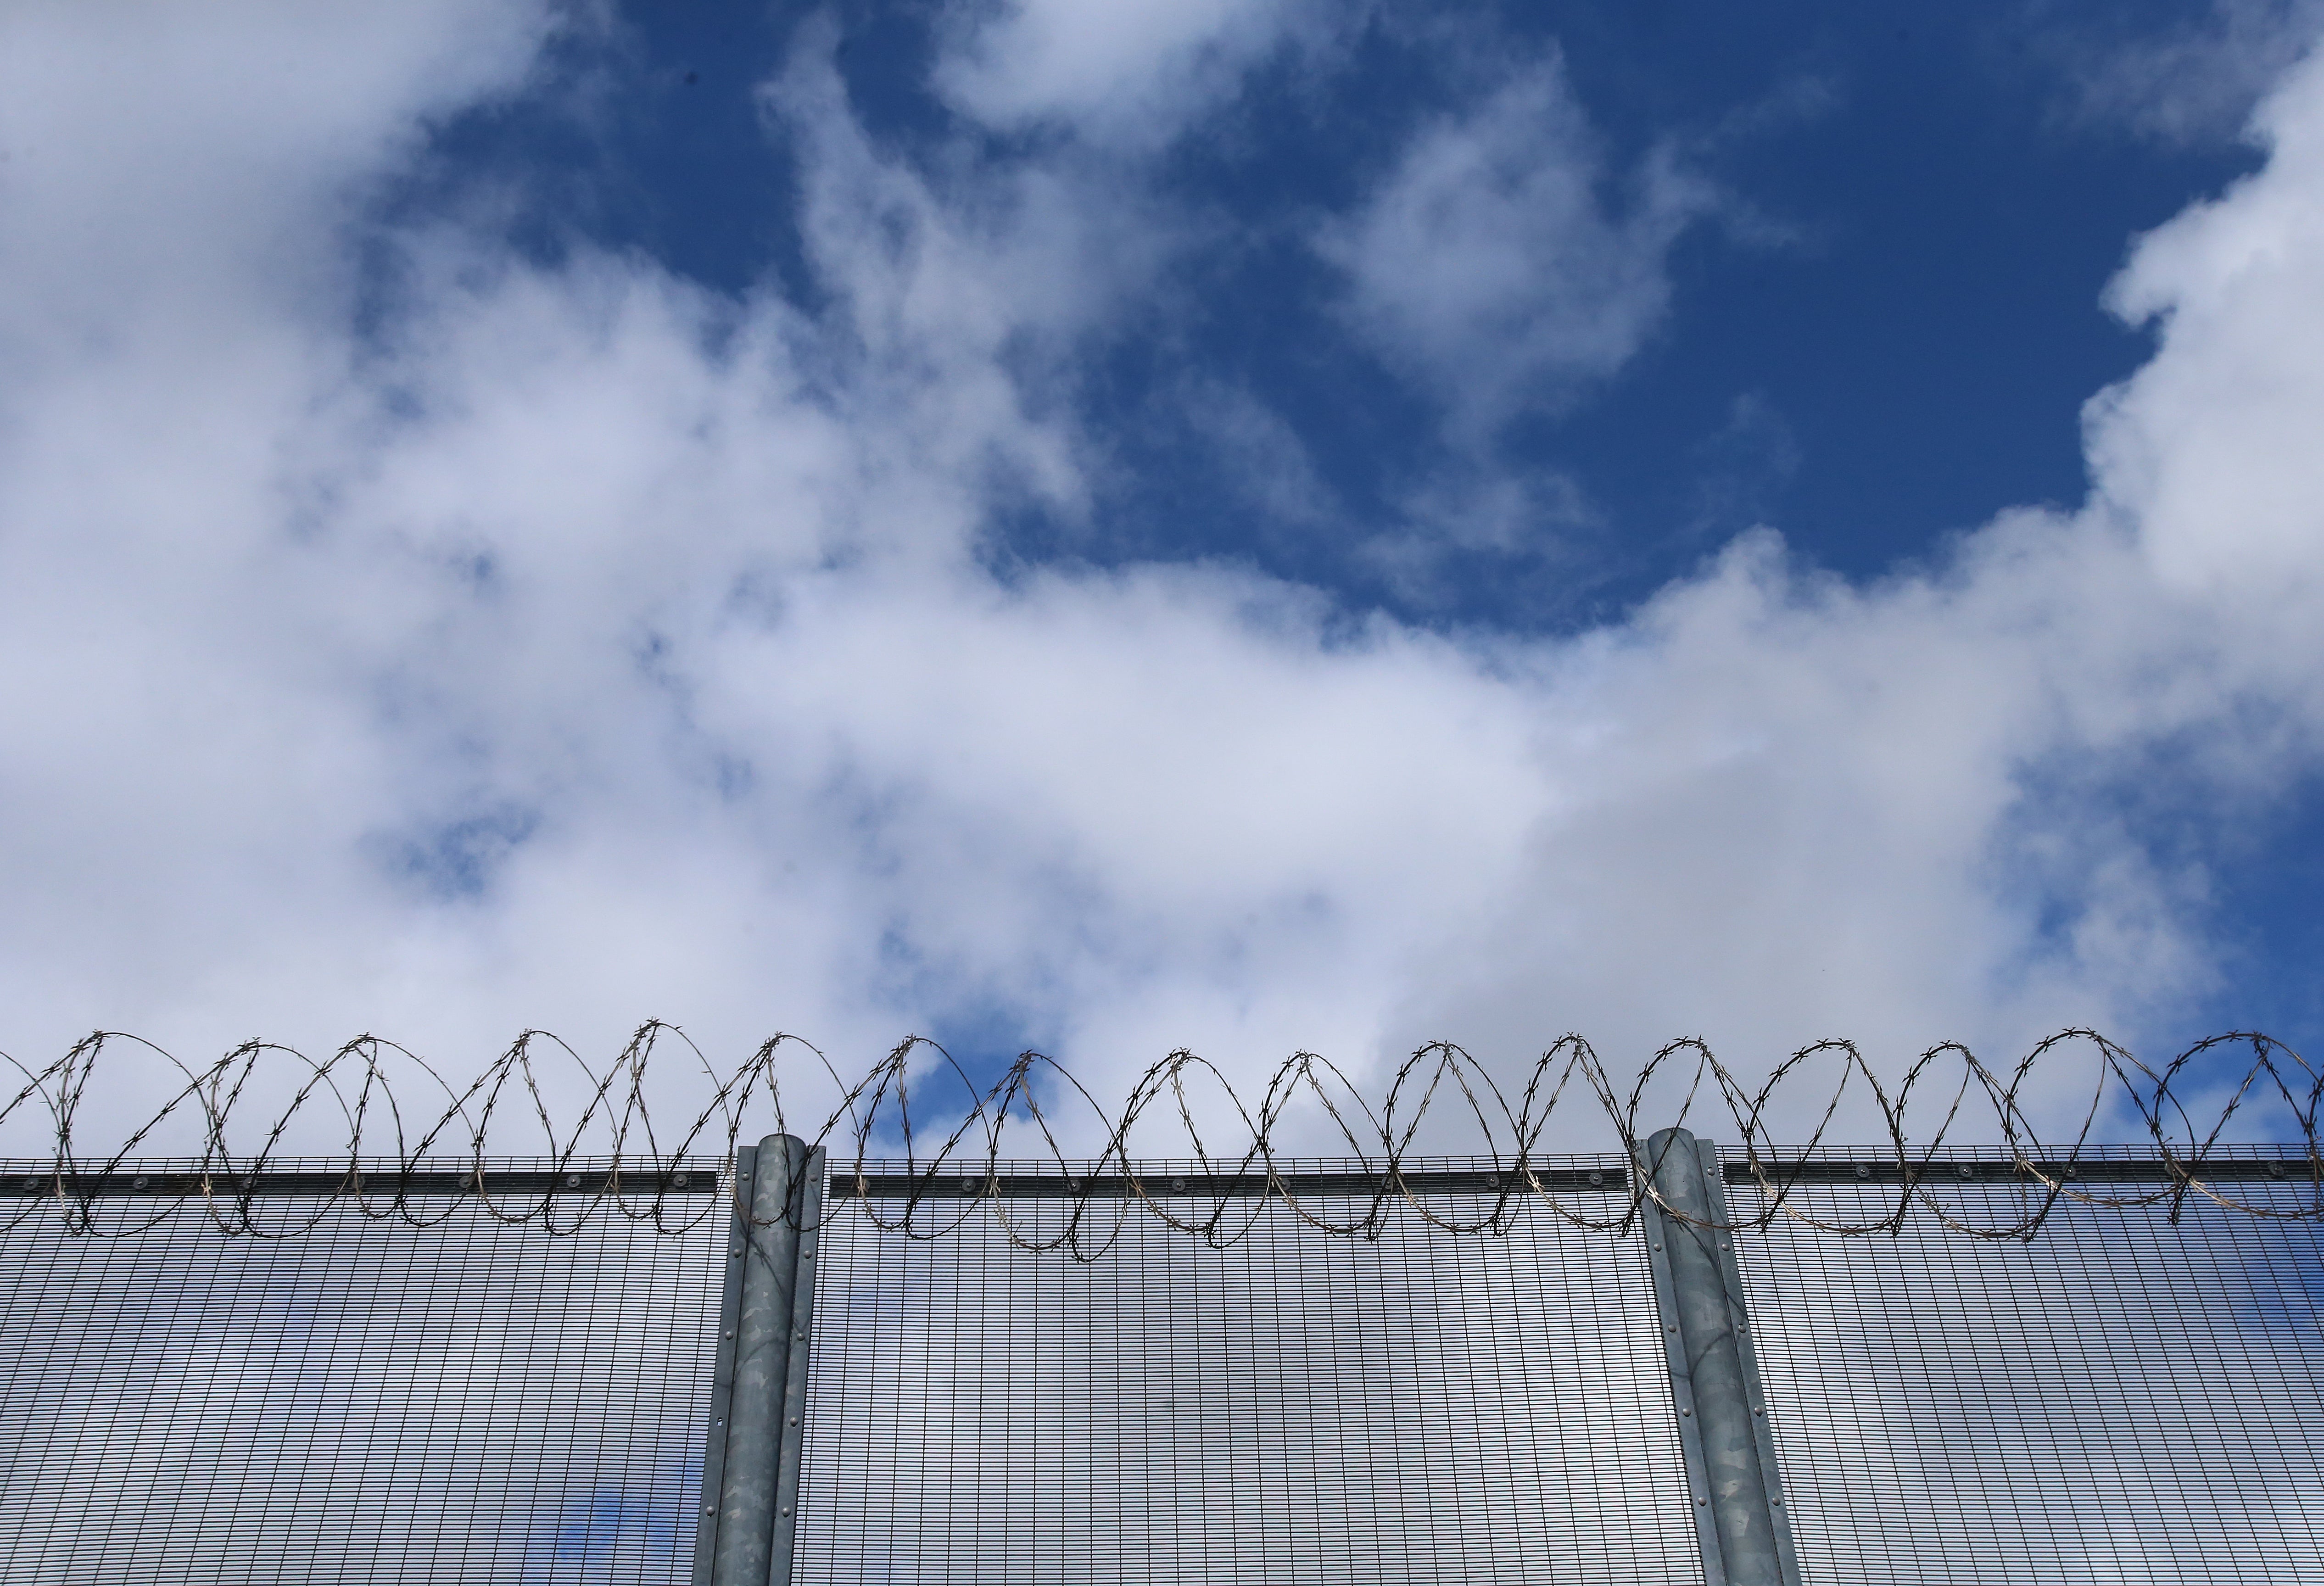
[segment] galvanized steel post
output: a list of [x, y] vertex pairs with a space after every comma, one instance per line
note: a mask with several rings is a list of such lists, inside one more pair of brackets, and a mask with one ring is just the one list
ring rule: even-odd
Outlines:
[[1675, 1128], [1655, 1133], [1639, 1152], [1640, 1179], [1655, 1192], [1640, 1202], [1656, 1299], [1707, 1586], [1799, 1586], [1799, 1571], [1782, 1496], [1764, 1392], [1750, 1344], [1717, 1148]]
[[[724, 1437], [712, 1439], [714, 1458], [705, 1461], [705, 1505], [713, 1508], [697, 1545], [696, 1581], [709, 1586], [766, 1586], [774, 1576], [787, 1399], [794, 1374], [794, 1335], [803, 1336], [813, 1277], [798, 1259], [812, 1185], [809, 1151], [802, 1140], [774, 1134], [738, 1162], [734, 1222], [728, 1261], [741, 1268], [739, 1286], [730, 1285], [729, 1320], [722, 1322], [719, 1372], [713, 1397], [713, 1424], [724, 1419]], [[787, 1578], [789, 1526], [780, 1528], [787, 1553], [779, 1565]]]
[[769, 1586], [790, 1586], [795, 1553], [798, 1498], [803, 1448], [803, 1423], [807, 1389], [817, 1233], [821, 1222], [825, 1175], [824, 1152], [818, 1148], [805, 1157], [805, 1181], [797, 1201], [800, 1218], [797, 1239], [797, 1275], [788, 1368], [782, 1400], [777, 1496]]

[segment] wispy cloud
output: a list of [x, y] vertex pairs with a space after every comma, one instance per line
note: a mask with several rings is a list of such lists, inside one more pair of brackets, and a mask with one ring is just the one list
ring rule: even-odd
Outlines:
[[1630, 172], [1613, 171], [1554, 57], [1526, 68], [1472, 107], [1424, 126], [1360, 210], [1323, 228], [1316, 244], [1349, 277], [1348, 315], [1394, 366], [1425, 383], [1448, 408], [1455, 432], [1477, 444], [1526, 403], [1561, 403], [1580, 385], [1612, 373], [1635, 353], [1664, 316], [1669, 294], [1664, 258], [1674, 238], [1712, 206], [1711, 189], [1660, 150]]

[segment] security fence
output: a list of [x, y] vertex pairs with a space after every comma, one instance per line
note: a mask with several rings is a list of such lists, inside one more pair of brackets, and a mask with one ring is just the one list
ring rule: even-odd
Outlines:
[[516, 1196], [586, 1203], [571, 1176], [602, 1186], [607, 1165], [493, 1164], [481, 1198], [467, 1170], [420, 1175], [400, 1187], [411, 1219], [382, 1216], [333, 1169], [299, 1165], [219, 1183], [191, 1164], [150, 1163], [61, 1179], [45, 1165], [13, 1163], [0, 1185], [0, 1581], [45, 1586], [79, 1582], [654, 1581], [685, 1578], [713, 1366], [724, 1218], [716, 1168], [686, 1176], [706, 1221], [683, 1235], [602, 1214], [560, 1226], [495, 1217]]
[[[1660, 1341], [1644, 1240], [1574, 1226], [1532, 1196], [1515, 1200], [1499, 1237], [1471, 1238], [1390, 1208], [1368, 1238], [1326, 1234], [1291, 1208], [1344, 1223], [1370, 1215], [1379, 1185], [1351, 1163], [1280, 1162], [1277, 1192], [1182, 1161], [1135, 1164], [1104, 1201], [1064, 1199], [1066, 1176], [1017, 1163], [994, 1175], [1019, 1233], [1057, 1233], [1074, 1211], [1097, 1219], [1102, 1254], [1085, 1263], [1023, 1252], [994, 1217], [976, 1214], [945, 1237], [908, 1241], [881, 1229], [918, 1187], [924, 1211], [979, 1209], [982, 1180], [916, 1185], [899, 1172], [865, 1176], [869, 1197], [836, 1199], [823, 1222], [796, 1580], [842, 1586], [879, 1581], [1680, 1581], [1695, 1572], [1692, 1517], [1646, 1496], [1683, 1489], [1683, 1460]], [[1429, 1159], [1405, 1170], [1431, 1211], [1482, 1222], [1500, 1199], [1489, 1163]], [[1620, 1157], [1562, 1157], [1540, 1169], [1612, 1216], [1627, 1206]], [[1212, 1248], [1139, 1209], [1131, 1183], [1185, 1219], [1227, 1213], [1235, 1238]]]
[[2000, 1151], [1952, 1151], [1914, 1176], [1907, 1211], [1894, 1232], [1838, 1238], [1801, 1218], [1844, 1225], [1888, 1216], [1905, 1181], [1895, 1163], [1818, 1152], [1775, 1215], [1762, 1179], [1732, 1152], [1725, 1160], [1740, 1270], [1804, 1577], [1811, 1581], [2263, 1581], [2324, 1580], [2324, 1247], [2311, 1160], [2268, 1149], [2218, 1150], [2205, 1165], [2208, 1185], [2235, 1203], [2180, 1189], [2149, 1148], [2086, 1148], [2070, 1180], [2101, 1199], [2060, 1201], [2030, 1239], [1976, 1239], [1960, 1230], [2015, 1225], [2047, 1198], [2047, 1187]]
[[2324, 1581], [2324, 1249], [2312, 1154], [2214, 1145], [2193, 1167], [2142, 1147], [2079, 1148], [2070, 1163], [1985, 1151], [1706, 1150], [1667, 1132], [1624, 1155], [1318, 1160], [844, 1161], [778, 1136], [726, 1161], [336, 1164], [284, 1162], [231, 1175], [194, 1162], [10, 1163], [1, 1186], [1, 1581]]

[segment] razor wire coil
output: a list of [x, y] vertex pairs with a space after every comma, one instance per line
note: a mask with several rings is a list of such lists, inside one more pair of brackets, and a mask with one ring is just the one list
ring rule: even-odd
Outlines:
[[[335, 1199], [352, 1199], [364, 1215], [427, 1226], [454, 1215], [455, 1203], [410, 1187], [423, 1164], [473, 1164], [464, 1182], [493, 1219], [567, 1232], [602, 1208], [678, 1233], [716, 1211], [716, 1197], [671, 1194], [672, 1177], [707, 1148], [731, 1165], [750, 1109], [761, 1093], [786, 1133], [779, 1070], [793, 1048], [819, 1065], [843, 1097], [811, 1139], [861, 1212], [881, 1229], [909, 1238], [939, 1238], [988, 1211], [1014, 1246], [1097, 1259], [1135, 1209], [1219, 1248], [1242, 1238], [1271, 1197], [1323, 1233], [1373, 1238], [1394, 1213], [1457, 1234], [1500, 1234], [1528, 1198], [1577, 1227], [1627, 1232], [1652, 1189], [1655, 1146], [1638, 1125], [1651, 1080], [1692, 1063], [1678, 1124], [1705, 1098], [1727, 1120], [1761, 1197], [1758, 1210], [1721, 1227], [1748, 1230], [1785, 1216], [1835, 1235], [1897, 1231], [1917, 1204], [1971, 1238], [2030, 1240], [2061, 1204], [2125, 1208], [2168, 1203], [2173, 1222], [2190, 1196], [2259, 1217], [2324, 1220], [2324, 1162], [2316, 1129], [2324, 1078], [2292, 1049], [2259, 1032], [2232, 1031], [2195, 1043], [2158, 1071], [2090, 1028], [2060, 1030], [2002, 1071], [1957, 1042], [1929, 1047], [1891, 1088], [1849, 1040], [1826, 1040], [1798, 1049], [1751, 1090], [1698, 1038], [1668, 1042], [1640, 1069], [1626, 1094], [1585, 1038], [1564, 1035], [1536, 1063], [1515, 1108], [1472, 1056], [1449, 1041], [1425, 1045], [1397, 1066], [1377, 1111], [1339, 1067], [1314, 1053], [1297, 1052], [1277, 1068], [1254, 1111], [1213, 1063], [1183, 1049], [1149, 1067], [1110, 1115], [1063, 1065], [1028, 1050], [983, 1089], [937, 1041], [908, 1037], [852, 1085], [811, 1042], [779, 1033], [723, 1075], [679, 1028], [653, 1020], [640, 1028], [603, 1074], [545, 1031], [527, 1031], [463, 1090], [398, 1044], [365, 1034], [319, 1062], [278, 1043], [248, 1041], [198, 1070], [140, 1037], [100, 1030], [37, 1072], [0, 1053], [25, 1079], [0, 1112], [0, 1127], [48, 1111], [53, 1155], [14, 1170], [45, 1183], [0, 1222], [58, 1210], [72, 1232], [124, 1235], [153, 1226], [191, 1197], [226, 1233], [288, 1238], [315, 1225]], [[1805, 1203], [1796, 1169], [1824, 1139], [1855, 1084], [1877, 1105], [1898, 1172], [1894, 1206], [1877, 1218], [1838, 1219]], [[1543, 1132], [1577, 1079], [1639, 1170], [1617, 1210], [1545, 1183]], [[184, 1082], [144, 1122], [100, 1157], [80, 1151], [73, 1126], [110, 1054], [124, 1045], [161, 1057]], [[276, 1226], [256, 1213], [252, 1191], [302, 1116], [328, 1108], [346, 1124], [346, 1148], [329, 1157], [337, 1187], [306, 1220]], [[2243, 1195], [2206, 1171], [2232, 1118], [2251, 1104], [2276, 1102], [2297, 1135], [2285, 1157], [2311, 1191], [2305, 1203]], [[1977, 1221], [1931, 1187], [1947, 1138], [1988, 1107], [2022, 1189], [2017, 1215]], [[141, 1218], [102, 1219], [92, 1185], [116, 1173], [171, 1121], [197, 1118], [203, 1145], [184, 1192]], [[1472, 1161], [1490, 1164], [1492, 1191], [1459, 1215], [1416, 1192], [1405, 1176], [1425, 1116], [1443, 1109], [1476, 1127]], [[514, 1112], [539, 1127], [551, 1169], [610, 1159], [590, 1195], [495, 1194], [485, 1146], [494, 1121]], [[1304, 1197], [1277, 1140], [1287, 1117], [1309, 1104], [1322, 1113], [1373, 1186], [1368, 1194]], [[1202, 1212], [1135, 1172], [1132, 1132], [1153, 1118], [1176, 1125], [1184, 1155], [1206, 1178], [1264, 1179], [1266, 1196], [1219, 1195]], [[2128, 1103], [2153, 1144], [2162, 1172], [2153, 1186], [2101, 1191], [2078, 1174], [2110, 1099]], [[2043, 1140], [2020, 1102], [2031, 1076], [2079, 1050], [2097, 1070], [2089, 1102], [2069, 1141]], [[1064, 1227], [1036, 1231], [1002, 1190], [1003, 1166], [1028, 1127], [1069, 1187]], [[713, 1094], [672, 1144], [658, 1134], [645, 1097], [655, 1054], [674, 1041], [702, 1068]], [[1765, 1121], [1782, 1088], [1818, 1059], [1837, 1060], [1840, 1073], [1806, 1144], [1778, 1152]], [[228, 1128], [265, 1064], [287, 1065], [298, 1082], [251, 1152], [232, 1150]], [[968, 1102], [931, 1153], [912, 1117], [915, 1068], [949, 1067]], [[541, 1063], [553, 1056], [586, 1075], [586, 1105], [561, 1133], [544, 1091]], [[1097, 1117], [1104, 1144], [1096, 1157], [1067, 1157], [1054, 1111], [1076, 1098]], [[1208, 1083], [1244, 1143], [1220, 1151], [1203, 1137], [1195, 1089]], [[389, 1081], [395, 1064], [409, 1064], [443, 1095], [440, 1111], [413, 1111]], [[2179, 1091], [2196, 1083], [2226, 1099], [2202, 1128]], [[1933, 1091], [1942, 1116], [1916, 1143], [1907, 1110]], [[890, 1188], [896, 1156], [873, 1148], [884, 1139], [899, 1149], [907, 1192], [872, 1194], [872, 1164]], [[2251, 1055], [2239, 1083], [2220, 1086], [2218, 1061], [2241, 1048]], [[583, 1152], [593, 1127], [604, 1151]]]

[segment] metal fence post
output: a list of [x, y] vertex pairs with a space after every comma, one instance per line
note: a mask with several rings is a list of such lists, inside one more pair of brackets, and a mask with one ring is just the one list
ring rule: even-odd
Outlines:
[[807, 1156], [804, 1169], [806, 1179], [798, 1203], [799, 1207], [796, 1285], [788, 1360], [779, 1430], [779, 1463], [769, 1586], [789, 1586], [794, 1563], [798, 1499], [803, 1449], [803, 1418], [807, 1391], [817, 1236], [822, 1217], [825, 1173], [824, 1153], [819, 1148]]
[[710, 1586], [768, 1586], [774, 1562], [786, 1398], [793, 1377], [793, 1333], [803, 1331], [799, 1250], [808, 1191], [809, 1153], [804, 1142], [785, 1134], [763, 1139], [746, 1166], [738, 1161], [734, 1226], [728, 1248], [729, 1264], [742, 1268], [739, 1288], [730, 1282], [730, 1324], [721, 1324], [719, 1383], [713, 1395], [713, 1423], [724, 1419], [724, 1438], [710, 1440], [717, 1452], [715, 1495], [710, 1461], [705, 1461], [705, 1504], [714, 1508], [697, 1546], [696, 1581]]
[[1717, 1148], [1681, 1129], [1655, 1132], [1638, 1154], [1640, 1178], [1655, 1192], [1640, 1201], [1656, 1299], [1706, 1586], [1799, 1586], [1800, 1578], [1766, 1416], [1766, 1399], [1750, 1345]]

